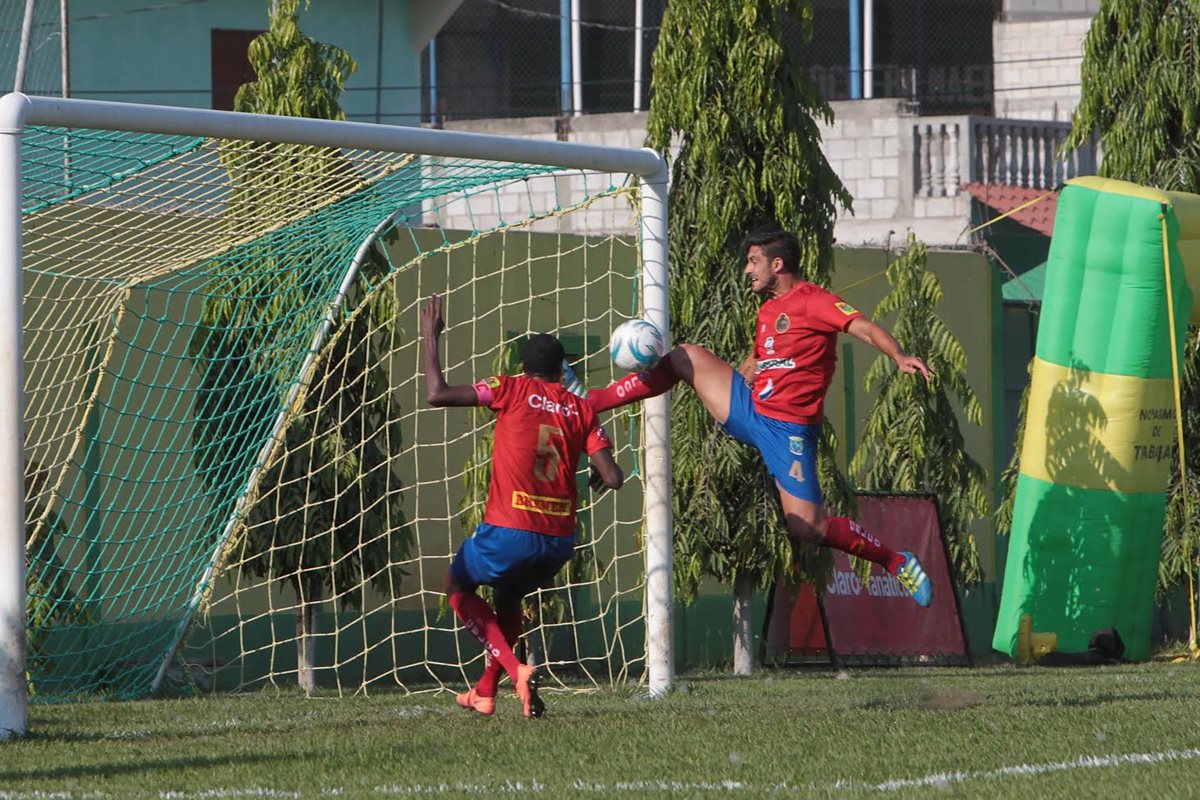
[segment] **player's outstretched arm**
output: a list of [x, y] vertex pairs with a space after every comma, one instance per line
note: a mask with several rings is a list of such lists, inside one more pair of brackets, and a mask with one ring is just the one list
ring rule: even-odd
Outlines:
[[439, 342], [444, 325], [441, 313], [441, 297], [434, 293], [421, 309], [420, 317], [426, 392], [426, 399], [429, 404], [436, 407], [465, 406], [475, 406], [479, 404], [475, 388], [469, 385], [461, 386], [447, 385], [440, 361]]
[[846, 332], [871, 345], [887, 356], [894, 360], [901, 372], [908, 374], [921, 374], [928, 383], [932, 378], [932, 371], [921, 358], [904, 353], [895, 339], [884, 328], [865, 317], [858, 317], [851, 321]]
[[606, 448], [597, 451], [590, 456], [591, 466], [591, 475], [589, 479], [589, 485], [595, 490], [600, 490], [604, 488], [619, 489], [624, 484], [624, 473], [615, 460], [611, 449]]

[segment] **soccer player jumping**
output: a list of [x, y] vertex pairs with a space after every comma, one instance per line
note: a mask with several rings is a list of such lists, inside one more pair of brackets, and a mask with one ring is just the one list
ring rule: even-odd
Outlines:
[[931, 582], [913, 553], [891, 551], [852, 519], [826, 516], [816, 468], [824, 399], [835, 370], [837, 333], [846, 332], [891, 357], [902, 372], [931, 378], [931, 371], [921, 359], [903, 352], [892, 335], [834, 294], [799, 278], [800, 246], [795, 236], [779, 229], [751, 235], [745, 242], [745, 271], [752, 292], [765, 299], [758, 316], [754, 350], [738, 371], [700, 345], [684, 344], [670, 352], [653, 369], [590, 392], [588, 400], [597, 413], [666, 392], [680, 380], [693, 387], [712, 418], [737, 440], [756, 447], [776, 482], [789, 533], [795, 539], [835, 548], [884, 566], [923, 608], [933, 600]]
[[[426, 399], [433, 406], [484, 406], [496, 412], [490, 484], [483, 521], [458, 550], [445, 577], [443, 586], [451, 608], [485, 648], [485, 669], [477, 685], [456, 697], [457, 705], [484, 715], [493, 715], [501, 668], [510, 676], [527, 718], [542, 717], [545, 707], [538, 694], [534, 667], [520, 663], [512, 649], [522, 632], [521, 600], [535, 589], [550, 585], [558, 572], [573, 556], [577, 492], [574, 472], [585, 448], [593, 465], [591, 487], [620, 489], [625, 476], [613, 457], [611, 444], [591, 407], [560, 384], [564, 350], [557, 337], [536, 333], [526, 341], [521, 352], [523, 376], [491, 377], [473, 385], [448, 386], [440, 363], [439, 340], [443, 326], [440, 297], [435, 293], [421, 309]], [[479, 584], [493, 586], [495, 611], [474, 591]]]

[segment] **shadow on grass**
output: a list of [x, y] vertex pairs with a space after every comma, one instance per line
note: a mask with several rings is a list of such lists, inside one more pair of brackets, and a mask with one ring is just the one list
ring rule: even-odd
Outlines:
[[1115, 703], [1123, 703], [1145, 701], [1191, 700], [1195, 696], [1193, 691], [1180, 691], [1176, 692], [1162, 691], [1120, 693], [1106, 692], [1089, 697], [1076, 697], [1057, 699], [1043, 699], [1026, 702], [1021, 705], [1051, 708], [1058, 707], [1083, 707], [1098, 706]]
[[909, 710], [942, 711], [955, 711], [978, 707], [988, 702], [988, 696], [982, 692], [969, 690], [953, 689], [944, 689], [872, 698], [867, 700], [861, 705], [864, 710], [882, 710], [886, 711]]
[[209, 757], [198, 756], [163, 760], [150, 760], [126, 763], [116, 763], [110, 762], [47, 768], [9, 769], [0, 770], [0, 786], [8, 786], [17, 781], [35, 781], [70, 778], [82, 779], [113, 776], [132, 773], [148, 775], [157, 770], [199, 769], [230, 766], [236, 764], [253, 764], [291, 760], [290, 756], [286, 757], [259, 755], [224, 755]]

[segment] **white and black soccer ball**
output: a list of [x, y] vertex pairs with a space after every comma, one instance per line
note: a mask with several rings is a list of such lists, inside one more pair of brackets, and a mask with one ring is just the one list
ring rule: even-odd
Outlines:
[[643, 319], [632, 319], [621, 324], [613, 331], [610, 342], [610, 355], [617, 367], [628, 372], [643, 372], [652, 368], [665, 355], [666, 349], [665, 337], [655, 325]]

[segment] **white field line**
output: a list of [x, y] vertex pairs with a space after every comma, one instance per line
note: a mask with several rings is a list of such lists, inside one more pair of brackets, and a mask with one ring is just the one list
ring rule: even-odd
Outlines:
[[836, 783], [834, 788], [854, 788], [882, 792], [890, 792], [903, 789], [946, 785], [1001, 778], [1031, 776], [1082, 769], [1108, 768], [1126, 765], [1149, 764], [1184, 761], [1200, 758], [1200, 748], [1190, 748], [1183, 750], [1170, 750], [1152, 753], [1138, 753], [1104, 756], [1084, 756], [1073, 760], [1039, 764], [1024, 764], [999, 768], [995, 770], [936, 773], [913, 779], [895, 779], [876, 784], [866, 784], [843, 781]]
[[[548, 785], [537, 780], [513, 780], [490, 784], [463, 783], [391, 784], [373, 787], [372, 794], [379, 796], [404, 796], [461, 795], [556, 794], [566, 791], [618, 794], [625, 792], [742, 792], [807, 794], [820, 789], [836, 789], [888, 793], [911, 788], [940, 787], [977, 781], [1036, 776], [1051, 773], [1132, 765], [1151, 765], [1200, 759], [1200, 747], [1180, 750], [1082, 757], [1066, 761], [1037, 764], [1022, 764], [987, 770], [934, 773], [916, 778], [899, 778], [877, 783], [840, 780], [831, 785], [779, 783], [760, 784], [730, 779], [704, 782], [661, 780], [626, 781], [607, 783], [580, 779], [567, 784]], [[337, 797], [347, 793], [342, 787], [328, 787], [311, 791], [280, 790], [267, 787], [247, 787], [155, 792], [137, 795], [160, 800], [216, 800], [243, 798], [294, 798]], [[41, 790], [21, 791], [0, 791], [0, 800], [104, 800], [117, 797], [100, 791]]]

